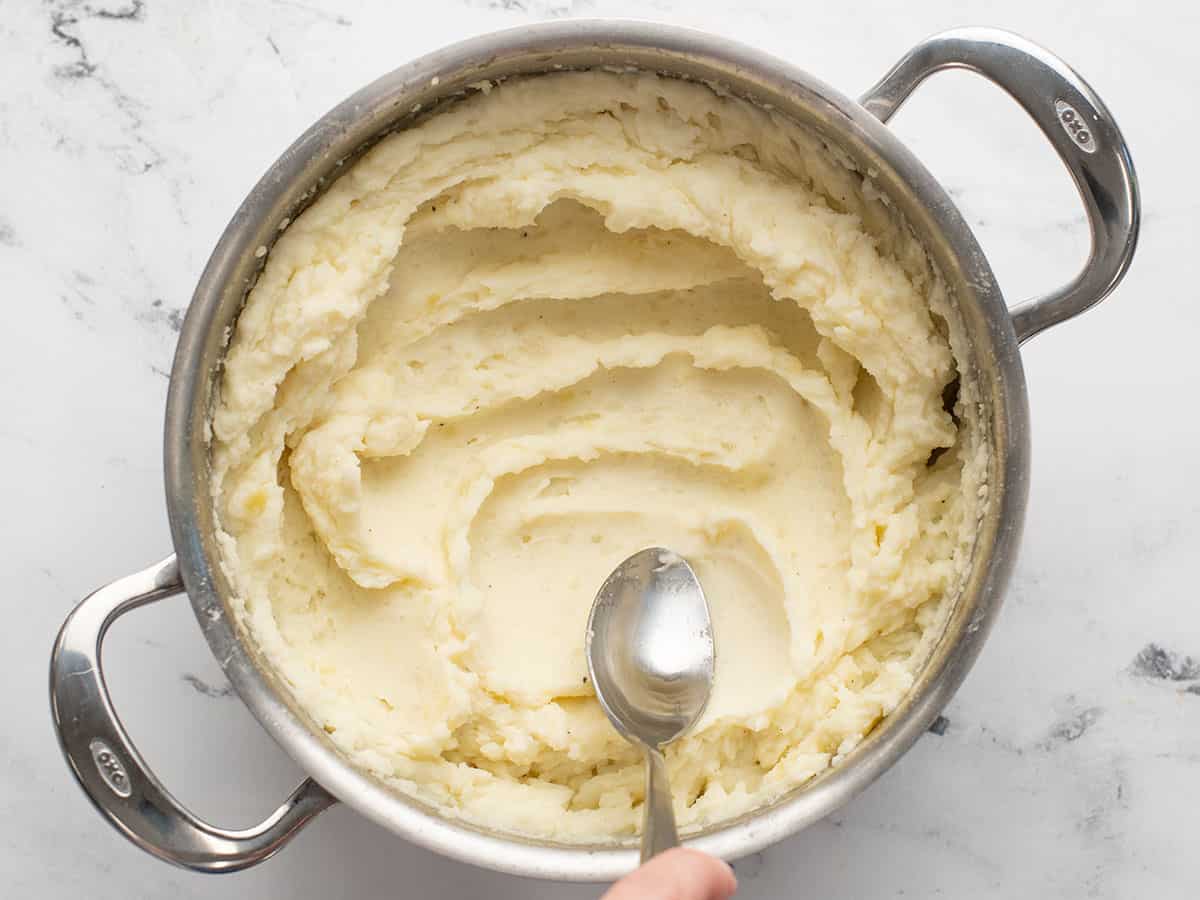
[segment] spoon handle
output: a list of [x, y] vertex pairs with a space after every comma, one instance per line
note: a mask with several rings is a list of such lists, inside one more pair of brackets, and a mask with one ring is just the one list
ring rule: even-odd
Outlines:
[[665, 760], [658, 748], [646, 747], [647, 770], [646, 791], [644, 806], [645, 814], [642, 834], [641, 861], [645, 862], [657, 854], [679, 845], [679, 839], [674, 815], [671, 790]]

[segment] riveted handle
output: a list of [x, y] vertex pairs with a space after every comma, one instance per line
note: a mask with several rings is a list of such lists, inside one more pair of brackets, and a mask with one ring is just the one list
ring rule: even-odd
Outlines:
[[132, 745], [111, 704], [101, 666], [101, 646], [108, 628], [118, 617], [138, 607], [185, 591], [173, 556], [156, 565], [102, 587], [83, 600], [66, 619], [53, 648], [50, 670], [51, 711], [61, 747], [74, 775], [89, 798], [114, 827], [140, 848], [175, 865], [204, 872], [231, 872], [254, 865], [275, 854], [306, 822], [337, 801], [312, 779], [306, 779], [280, 807], [261, 824], [245, 830], [226, 830], [203, 823], [177, 802], [156, 779]]
[[935, 35], [913, 49], [859, 99], [864, 107], [885, 123], [924, 79], [938, 71], [954, 68], [968, 69], [992, 81], [1014, 98], [1034, 120], [1069, 170], [1083, 201], [1091, 231], [1091, 249], [1083, 270], [1065, 286], [1015, 307], [1011, 313], [1018, 340], [1022, 343], [1041, 331], [1085, 311], [1108, 295], [1124, 276], [1136, 247], [1140, 218], [1140, 202], [1136, 175], [1123, 136], [1103, 102], [1077, 73], [1050, 52], [1014, 34], [989, 28], [962, 28]]

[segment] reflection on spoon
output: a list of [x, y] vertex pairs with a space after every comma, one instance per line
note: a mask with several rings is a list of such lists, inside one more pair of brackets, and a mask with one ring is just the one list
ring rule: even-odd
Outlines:
[[597, 593], [589, 618], [586, 639], [587, 663], [599, 702], [615, 728], [626, 738], [642, 748], [647, 758], [647, 779], [642, 844], [642, 861], [679, 844], [662, 747], [684, 734], [701, 717], [711, 693], [715, 663], [715, 651], [708, 603], [694, 571], [684, 558], [670, 550], [653, 546], [629, 557], [611, 573]]

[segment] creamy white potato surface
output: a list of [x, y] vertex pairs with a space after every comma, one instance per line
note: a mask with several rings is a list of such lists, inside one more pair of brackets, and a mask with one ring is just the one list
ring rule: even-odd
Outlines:
[[711, 601], [718, 658], [714, 695], [700, 724], [667, 751], [680, 824], [694, 829], [760, 806], [834, 764], [903, 698], [939, 629], [970, 554], [986, 456], [973, 439], [967, 378], [954, 416], [946, 405], [960, 381], [944, 289], [919, 246], [863, 177], [814, 136], [776, 114], [697, 85], [645, 74], [563, 73], [489, 86], [381, 142], [351, 167], [279, 237], [235, 327], [221, 383], [211, 445], [224, 564], [236, 591], [236, 613], [313, 722], [357, 765], [449, 812], [496, 828], [570, 841], [607, 840], [637, 831], [643, 791], [641, 758], [605, 721], [586, 674], [583, 631], [594, 593], [615, 564], [646, 545], [668, 546], [691, 560]]

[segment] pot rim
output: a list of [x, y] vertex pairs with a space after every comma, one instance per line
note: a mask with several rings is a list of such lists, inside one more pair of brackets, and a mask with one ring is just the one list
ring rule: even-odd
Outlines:
[[352, 766], [290, 707], [269, 675], [259, 667], [222, 598], [224, 578], [213, 540], [211, 502], [204, 473], [212, 386], [226, 335], [218, 334], [218, 307], [235, 280], [243, 298], [254, 282], [246, 261], [275, 234], [282, 217], [295, 215], [296, 183], [320, 190], [339, 173], [336, 167], [315, 178], [318, 157], [327, 158], [350, 127], [372, 122], [379, 137], [422, 99], [448, 93], [444, 85], [463, 75], [514, 57], [544, 59], [546, 72], [563, 49], [602, 52], [613, 58], [661, 56], [661, 72], [683, 64], [713, 72], [712, 80], [741, 79], [759, 91], [820, 106], [831, 127], [879, 165], [879, 176], [910, 195], [905, 217], [918, 233], [938, 236], [940, 245], [926, 248], [955, 292], [955, 304], [977, 316], [971, 335], [975, 357], [983, 355], [992, 378], [980, 391], [990, 391], [992, 443], [987, 510], [977, 541], [971, 581], [957, 602], [954, 617], [909, 694], [845, 759], [775, 803], [687, 840], [687, 844], [728, 859], [753, 853], [826, 816], [867, 787], [912, 746], [962, 683], [994, 620], [1013, 565], [1026, 503], [1029, 459], [1027, 398], [1017, 337], [999, 287], [977, 241], [945, 190], [889, 129], [862, 106], [791, 64], [739, 43], [688, 28], [628, 20], [582, 19], [521, 26], [469, 39], [423, 57], [376, 80], [328, 112], [287, 149], [249, 193], [218, 242], [196, 288], [181, 331], [168, 389], [164, 444], [167, 507], [180, 572], [202, 632], [238, 695], [281, 747], [323, 787], [361, 813], [412, 842], [455, 859], [517, 875], [566, 880], [611, 880], [637, 866], [637, 850], [557, 845], [495, 833], [441, 815]]

